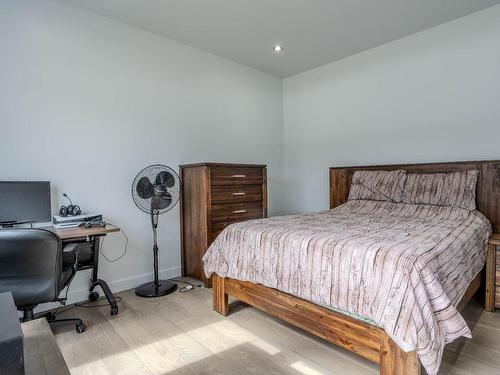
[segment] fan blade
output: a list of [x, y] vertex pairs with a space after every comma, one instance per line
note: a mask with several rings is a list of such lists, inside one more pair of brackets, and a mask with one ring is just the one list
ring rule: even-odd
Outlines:
[[147, 199], [151, 198], [154, 194], [154, 189], [153, 185], [149, 179], [149, 178], [145, 177], [141, 177], [137, 183], [136, 188], [137, 193], [139, 197], [143, 199]]
[[168, 187], [173, 187], [175, 184], [175, 178], [172, 174], [167, 171], [162, 171], [156, 176], [155, 183], [158, 184], [162, 184], [167, 186]]
[[161, 210], [166, 208], [169, 207], [172, 202], [172, 199], [169, 193], [166, 193], [160, 197], [158, 196], [153, 196], [151, 200], [151, 209], [154, 210]]

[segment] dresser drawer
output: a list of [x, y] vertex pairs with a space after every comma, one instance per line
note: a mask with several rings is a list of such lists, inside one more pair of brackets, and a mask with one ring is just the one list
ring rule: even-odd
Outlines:
[[257, 202], [251, 202], [235, 204], [216, 204], [212, 206], [211, 226], [209, 236], [209, 243], [213, 242], [218, 235], [229, 225], [235, 223], [253, 219], [263, 218], [263, 210], [262, 201]]
[[263, 192], [262, 185], [216, 185], [212, 186], [212, 190], [211, 199], [212, 203], [230, 203], [251, 202], [262, 201], [263, 197]]
[[235, 222], [258, 218], [263, 218], [263, 206], [261, 201], [257, 202], [234, 203], [228, 204], [213, 204], [211, 207], [211, 222], [212, 224], [224, 222]]
[[[242, 222], [241, 220], [234, 220], [236, 221], [231, 221], [214, 223], [212, 224], [211, 229], [208, 240], [210, 245], [224, 229], [228, 226], [235, 223]], [[257, 219], [260, 217], [255, 217], [257, 218], [251, 218], [253, 219]]]
[[226, 227], [232, 223], [220, 223], [213, 226], [208, 239], [210, 245]]
[[210, 173], [211, 179], [211, 183], [213, 186], [218, 185], [257, 185], [263, 183], [263, 173], [262, 168], [234, 167], [218, 167], [214, 168], [211, 168]]

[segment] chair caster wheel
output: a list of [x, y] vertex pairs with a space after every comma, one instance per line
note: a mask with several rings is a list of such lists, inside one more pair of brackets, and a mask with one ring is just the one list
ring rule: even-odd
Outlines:
[[91, 292], [90, 292], [88, 297], [89, 299], [89, 301], [93, 302], [97, 300], [99, 297], [99, 293], [95, 291]]
[[117, 315], [118, 313], [118, 306], [113, 306], [115, 307], [111, 307], [111, 313], [110, 311], [111, 316]]
[[82, 333], [86, 331], [86, 325], [84, 323], [81, 323], [76, 325], [75, 326], [76, 331], [78, 334]]

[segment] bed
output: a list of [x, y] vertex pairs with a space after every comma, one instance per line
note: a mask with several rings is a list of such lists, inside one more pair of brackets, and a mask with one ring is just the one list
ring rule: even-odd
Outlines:
[[[279, 217], [234, 224], [225, 229], [208, 250], [204, 259], [207, 276], [212, 275], [214, 309], [225, 316], [229, 313], [228, 294], [379, 364], [381, 374], [420, 374], [421, 362], [429, 374], [437, 374], [444, 345], [461, 336], [470, 336], [470, 330], [458, 312], [479, 288], [486, 255], [486, 243], [492, 230], [498, 231], [500, 211], [497, 206], [500, 187], [500, 161], [332, 168], [330, 174], [330, 210], [320, 213]], [[356, 199], [348, 199], [353, 178], [368, 170], [394, 174], [404, 170], [411, 177], [424, 173], [435, 175], [447, 172], [463, 174], [476, 171], [474, 209], [467, 206], [451, 207], [418, 203], [420, 191], [409, 201], [364, 199], [362, 194]]]

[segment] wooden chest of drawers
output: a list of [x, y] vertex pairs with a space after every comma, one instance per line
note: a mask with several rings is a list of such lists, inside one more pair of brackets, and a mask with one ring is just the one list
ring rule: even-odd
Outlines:
[[209, 246], [227, 225], [247, 220], [267, 217], [267, 171], [265, 165], [232, 164], [214, 163], [201, 163], [197, 164], [184, 165], [180, 166], [181, 188], [181, 237], [182, 259], [182, 272], [184, 276], [191, 276], [203, 281], [208, 284], [203, 271], [202, 258]]

